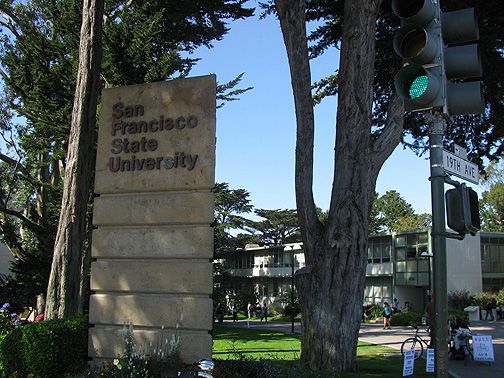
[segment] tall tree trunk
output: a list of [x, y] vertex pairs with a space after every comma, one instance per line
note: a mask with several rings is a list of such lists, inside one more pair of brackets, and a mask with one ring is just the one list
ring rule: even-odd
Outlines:
[[67, 162], [64, 178], [64, 187], [61, 210], [47, 295], [46, 312], [47, 318], [68, 318], [82, 313], [83, 306], [82, 287], [85, 283], [87, 267], [83, 266], [88, 252], [87, 231], [87, 207], [89, 198], [94, 161], [94, 152], [97, 98], [99, 93], [99, 77], [102, 51], [101, 46], [104, 0], [83, 0], [83, 11], [80, 38], [79, 65], [68, 147]]
[[343, 36], [341, 45], [334, 176], [328, 224], [324, 228], [317, 217], [312, 191], [313, 179], [313, 143], [314, 117], [306, 33], [304, 0], [275, 0], [276, 6], [288, 55], [296, 112], [297, 130], [296, 153], [296, 200], [305, 253], [306, 267], [298, 271], [295, 278], [302, 305], [303, 327], [301, 359], [306, 365], [315, 370], [340, 371], [353, 371], [357, 369], [356, 352], [361, 316], [367, 258], [367, 241], [369, 217], [377, 175], [383, 163], [399, 142], [402, 128], [402, 104], [394, 98], [390, 103], [386, 129], [375, 139], [371, 139], [372, 108], [375, 49], [375, 23], [381, 0], [357, 0], [344, 2], [344, 17]]

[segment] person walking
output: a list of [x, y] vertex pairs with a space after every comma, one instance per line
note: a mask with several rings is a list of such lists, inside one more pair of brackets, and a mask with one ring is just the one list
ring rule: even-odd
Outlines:
[[261, 316], [260, 321], [262, 322], [264, 318], [265, 322], [267, 322], [268, 309], [266, 303], [265, 301], [261, 309]]
[[247, 305], [247, 311], [248, 319], [251, 319], [254, 309], [254, 308], [250, 302]]
[[395, 314], [399, 312], [400, 312], [399, 306], [399, 302], [397, 298], [394, 298], [393, 301], [392, 306], [393, 314]]
[[237, 322], [238, 320], [237, 316], [238, 312], [236, 303], [234, 303], [231, 310], [232, 314], [233, 322]]
[[497, 306], [496, 305], [496, 299], [494, 298], [492, 298], [487, 304], [485, 308], [486, 309], [486, 313], [485, 320], [488, 320], [489, 315], [491, 317], [490, 321], [494, 321], [495, 319], [493, 315], [493, 308], [494, 310]]
[[383, 329], [390, 329], [390, 319], [392, 315], [392, 310], [388, 302], [384, 302], [383, 319], [384, 324], [383, 325]]

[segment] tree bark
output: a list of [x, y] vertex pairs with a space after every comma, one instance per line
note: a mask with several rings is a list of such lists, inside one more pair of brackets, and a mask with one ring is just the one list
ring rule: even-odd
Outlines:
[[87, 207], [90, 196], [90, 191], [94, 161], [94, 153], [97, 98], [99, 94], [99, 79], [102, 51], [101, 44], [104, 1], [100, 0], [83, 0], [83, 11], [80, 38], [79, 63], [67, 158], [67, 164], [64, 177], [64, 187], [61, 210], [47, 295], [46, 318], [66, 318], [82, 314], [84, 302], [83, 287], [86, 283], [87, 262], [88, 246]]
[[315, 370], [338, 371], [353, 371], [357, 370], [356, 351], [361, 317], [367, 259], [367, 244], [369, 216], [374, 195], [376, 179], [383, 163], [399, 143], [402, 129], [402, 103], [395, 98], [391, 101], [385, 130], [375, 140], [371, 136], [372, 108], [375, 49], [375, 23], [381, 0], [357, 0], [344, 2], [344, 17], [343, 36], [341, 45], [334, 176], [328, 223], [324, 228], [317, 217], [312, 191], [313, 179], [313, 165], [314, 121], [310, 71], [307, 45], [304, 0], [276, 0], [275, 3], [280, 22], [289, 60], [296, 113], [297, 129], [296, 152], [296, 200], [307, 266], [296, 273], [295, 279], [302, 304], [303, 329], [301, 358], [304, 364]]

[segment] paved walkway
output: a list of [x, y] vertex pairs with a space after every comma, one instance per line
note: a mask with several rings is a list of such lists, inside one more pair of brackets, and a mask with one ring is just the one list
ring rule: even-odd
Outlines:
[[[471, 322], [471, 329], [473, 333], [483, 334], [492, 336], [494, 351], [495, 361], [490, 364], [471, 360], [450, 360], [448, 365], [450, 375], [456, 378], [504, 378], [504, 319], [496, 322], [476, 321]], [[366, 323], [361, 326], [359, 336], [359, 340], [375, 344], [385, 345], [395, 349], [399, 349], [403, 340], [414, 335], [415, 331], [412, 327], [393, 327], [389, 330], [383, 330], [381, 324], [377, 323]], [[291, 323], [285, 322], [262, 322], [255, 320], [248, 322], [244, 320], [234, 323], [231, 321], [225, 321], [224, 325], [231, 327], [248, 327], [252, 329], [263, 329], [274, 330], [287, 333], [291, 333]], [[300, 323], [295, 323], [295, 332], [300, 334], [301, 328]]]

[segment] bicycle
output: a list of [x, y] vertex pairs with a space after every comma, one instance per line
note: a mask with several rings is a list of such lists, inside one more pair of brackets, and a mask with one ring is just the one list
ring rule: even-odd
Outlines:
[[417, 360], [423, 355], [424, 345], [426, 350], [429, 346], [429, 342], [423, 339], [419, 334], [419, 329], [417, 325], [412, 325], [416, 330], [414, 337], [410, 337], [403, 341], [401, 345], [401, 352], [404, 357], [404, 355], [406, 350], [415, 350], [414, 359]]

